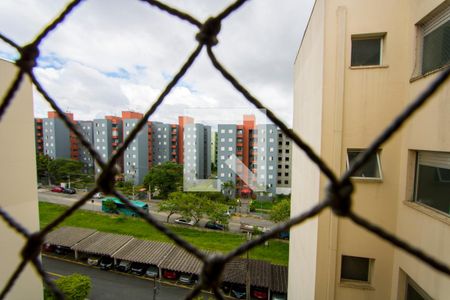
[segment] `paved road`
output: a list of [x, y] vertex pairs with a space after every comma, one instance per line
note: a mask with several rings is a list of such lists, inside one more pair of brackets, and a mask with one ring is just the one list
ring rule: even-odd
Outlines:
[[[38, 196], [40, 201], [48, 202], [56, 204], [60, 204], [69, 206], [73, 204], [77, 200], [82, 196], [76, 194], [72, 195], [55, 193], [44, 190], [38, 190]], [[269, 228], [273, 227], [274, 223], [270, 221], [261, 218], [257, 218], [250, 216], [241, 217], [236, 216], [232, 216], [229, 223], [229, 230], [233, 232], [240, 232], [240, 222], [249, 223], [247, 224], [254, 225]], [[151, 202], [149, 206], [150, 213], [158, 220], [162, 222], [166, 222], [167, 214], [163, 212], [158, 212], [158, 204], [155, 202]], [[96, 211], [101, 211], [101, 200], [97, 200], [91, 199], [95, 201], [90, 201], [81, 207], [82, 209]], [[199, 222], [199, 226], [202, 228], [207, 221], [208, 220], [204, 219]], [[176, 218], [181, 216], [174, 215], [169, 219], [173, 222]]]
[[[44, 268], [55, 279], [61, 275], [63, 276], [77, 273], [89, 276], [92, 281], [92, 287], [91, 292], [88, 298], [94, 300], [134, 299], [138, 300], [142, 299], [149, 300], [153, 299], [153, 281], [115, 272], [107, 271], [103, 271], [99, 269], [43, 256], [42, 257]], [[159, 284], [159, 292], [155, 299], [161, 300], [184, 299], [186, 295], [190, 292], [190, 289], [162, 284]]]

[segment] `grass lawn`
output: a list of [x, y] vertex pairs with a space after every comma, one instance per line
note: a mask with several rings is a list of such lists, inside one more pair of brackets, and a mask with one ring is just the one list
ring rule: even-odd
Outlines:
[[264, 210], [268, 210], [270, 211], [275, 203], [276, 205], [276, 201], [274, 204], [272, 201], [264, 201], [254, 200], [253, 199], [252, 204], [257, 210], [261, 209]]
[[[131, 235], [137, 238], [159, 241], [172, 242], [165, 235], [161, 233], [141, 219], [129, 217], [112, 215], [83, 210], [79, 210], [62, 222], [61, 226], [71, 226], [97, 229], [99, 231]], [[167, 225], [173, 232], [194, 245], [202, 249], [217, 251], [225, 253], [237, 247], [245, 241], [245, 235], [234, 233], [209, 231], [200, 229], [195, 229], [178, 226]], [[289, 243], [273, 240], [269, 242], [269, 246], [261, 246], [253, 249], [249, 252], [251, 258], [269, 261], [275, 264], [288, 265]], [[40, 220], [40, 224], [41, 228], [48, 224], [64, 211], [68, 207], [49, 203], [39, 202]]]

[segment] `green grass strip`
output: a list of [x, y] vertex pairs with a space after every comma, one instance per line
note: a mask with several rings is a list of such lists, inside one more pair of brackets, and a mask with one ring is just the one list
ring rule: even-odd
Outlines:
[[[166, 236], [158, 231], [140, 218], [113, 215], [102, 213], [83, 210], [78, 210], [71, 216], [62, 222], [61, 226], [69, 226], [90, 228], [105, 232], [130, 235], [142, 239], [167, 242], [172, 242]], [[216, 251], [224, 253], [228, 252], [245, 242], [245, 235], [236, 233], [212, 231], [206, 230], [199, 228], [187, 228], [180, 226], [167, 225], [172, 231], [195, 246], [201, 249]], [[260, 246], [250, 250], [250, 258], [258, 259], [268, 261], [274, 264], [287, 265], [288, 261], [289, 244], [285, 242], [274, 240], [270, 240], [268, 246]], [[65, 206], [41, 202], [39, 203], [40, 219], [40, 227], [42, 228], [48, 224], [60, 214], [68, 208]]]

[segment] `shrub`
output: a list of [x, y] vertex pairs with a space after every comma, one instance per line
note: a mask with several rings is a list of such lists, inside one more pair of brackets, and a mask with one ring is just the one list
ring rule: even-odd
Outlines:
[[[59, 290], [64, 294], [67, 300], [84, 300], [88, 295], [90, 291], [91, 287], [91, 279], [87, 276], [79, 274], [74, 273], [74, 274], [68, 276], [64, 276], [54, 281]], [[52, 292], [47, 288], [45, 288], [44, 293], [44, 300], [52, 300], [56, 299]]]

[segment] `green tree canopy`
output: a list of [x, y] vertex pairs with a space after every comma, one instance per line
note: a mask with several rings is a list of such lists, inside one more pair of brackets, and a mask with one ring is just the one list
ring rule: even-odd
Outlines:
[[60, 158], [49, 161], [49, 169], [51, 176], [54, 181], [58, 183], [63, 182], [67, 182], [70, 176], [70, 181], [82, 180], [86, 178], [88, 175], [83, 173], [83, 163], [75, 160], [63, 158]]
[[[55, 283], [59, 290], [64, 294], [66, 299], [71, 300], [82, 300], [86, 299], [89, 294], [91, 287], [91, 281], [90, 277], [75, 273], [74, 274], [66, 276], [61, 277], [55, 280]], [[44, 300], [52, 300], [56, 298], [49, 289], [46, 288], [44, 294]]]
[[290, 217], [290, 202], [288, 199], [284, 199], [279, 202], [273, 206], [270, 212], [270, 219], [275, 222], [282, 222], [288, 220]]
[[144, 178], [144, 184], [146, 187], [150, 187], [150, 191], [152, 194], [157, 191], [159, 192], [158, 198], [166, 199], [170, 193], [182, 190], [183, 180], [183, 166], [179, 164], [172, 162], [167, 162], [157, 166], [152, 167], [148, 174]]
[[36, 158], [37, 176], [39, 181], [44, 180], [44, 179], [48, 180], [48, 184], [51, 185], [50, 172], [50, 164], [52, 160], [48, 155], [43, 155], [39, 154]]
[[227, 205], [212, 201], [208, 197], [204, 196], [199, 193], [193, 193], [176, 192], [169, 194], [168, 199], [161, 202], [159, 207], [159, 211], [164, 211], [169, 213], [167, 217], [167, 222], [169, 222], [169, 218], [174, 214], [178, 214], [187, 219], [192, 220], [197, 224], [201, 218], [207, 216], [210, 220], [226, 224], [228, 223], [229, 216], [225, 215], [228, 209]]

